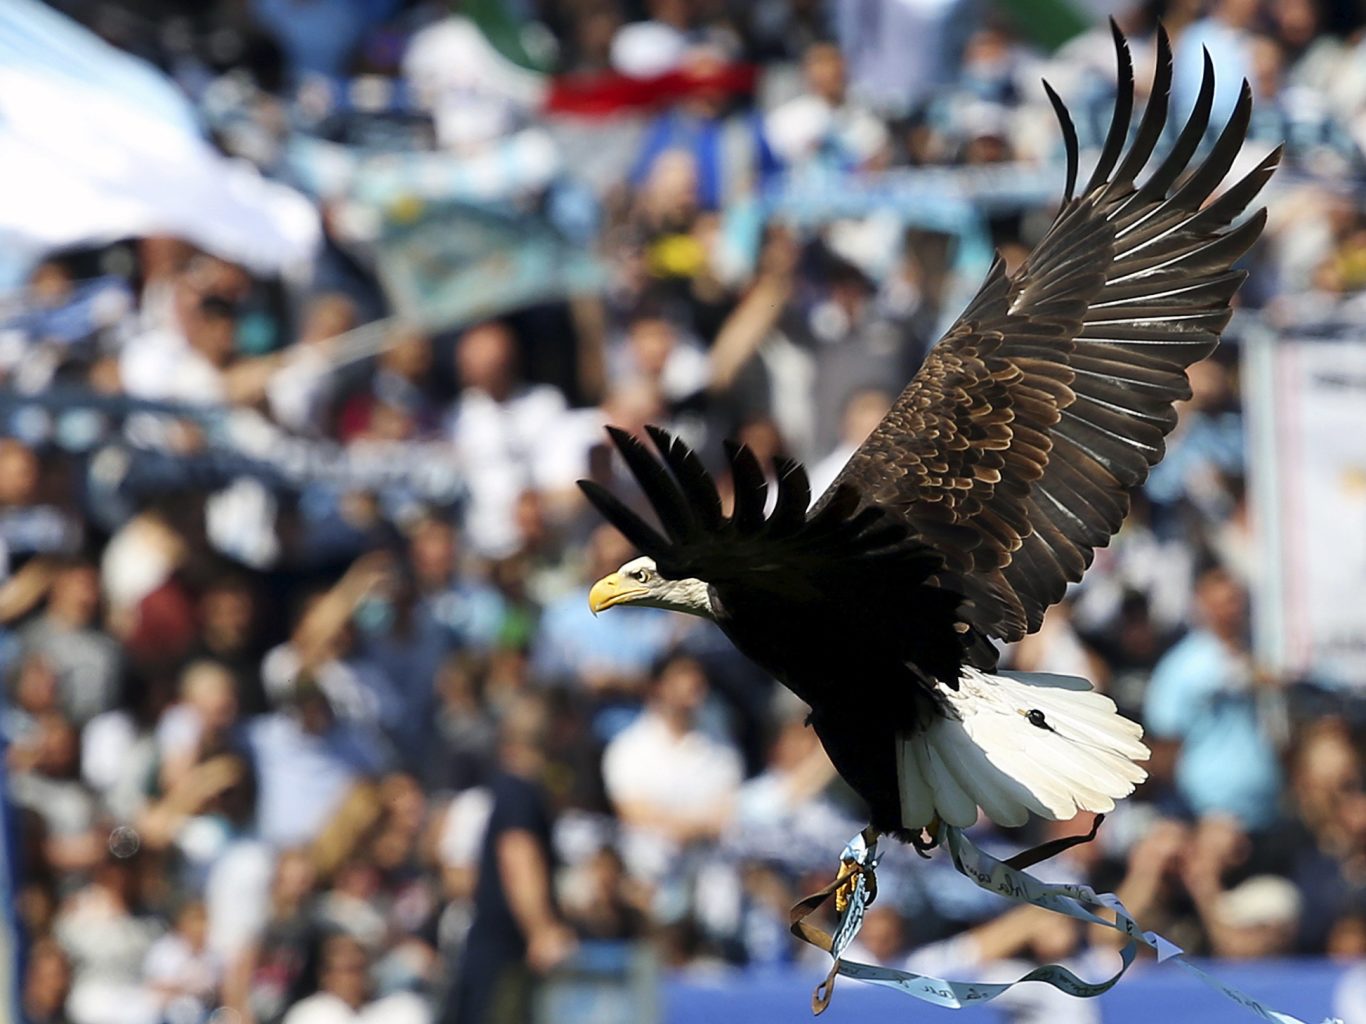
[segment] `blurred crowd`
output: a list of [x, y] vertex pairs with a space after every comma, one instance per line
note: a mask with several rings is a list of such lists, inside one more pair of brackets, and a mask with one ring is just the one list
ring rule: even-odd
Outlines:
[[[805, 461], [819, 491], [872, 427], [977, 283], [993, 247], [1015, 267], [1048, 222], [1056, 196], [1000, 207], [966, 229], [866, 213], [767, 219], [748, 262], [726, 248], [727, 215], [746, 200], [809, 173], [836, 190], [912, 169], [1039, 166], [1060, 176], [1058, 135], [1037, 80], [1046, 74], [1073, 107], [1084, 143], [1102, 134], [1114, 96], [1109, 30], [1096, 26], [1050, 54], [1031, 44], [1005, 6], [947, 2], [870, 27], [856, 12], [917, 11], [917, 5], [723, 0], [572, 0], [468, 5], [485, 34], [502, 26], [561, 81], [672, 82], [656, 104], [575, 125], [455, 75], [474, 21], [439, 4], [396, 0], [258, 0], [196, 4], [64, 1], [53, 5], [170, 73], [199, 103], [246, 95], [216, 141], [286, 177], [278, 145], [306, 119], [317, 83], [390, 82], [419, 97], [387, 126], [424, 151], [468, 159], [525, 130], [554, 125], [564, 156], [555, 184], [512, 198], [525, 211], [576, 195], [580, 236], [610, 272], [603, 290], [442, 330], [382, 320], [372, 354], [341, 360], [336, 339], [393, 312], [345, 199], [319, 196], [327, 242], [305, 280], [267, 279], [166, 236], [55, 255], [36, 269], [0, 336], [6, 437], [0, 438], [0, 729], [19, 852], [17, 913], [25, 940], [22, 1006], [27, 1024], [198, 1024], [226, 1006], [242, 1024], [528, 1020], [533, 982], [597, 946], [646, 947], [665, 968], [693, 973], [823, 960], [787, 934], [788, 905], [830, 880], [837, 852], [864, 822], [790, 696], [737, 655], [710, 624], [639, 607], [591, 617], [587, 587], [633, 556], [628, 544], [587, 510], [574, 484], [583, 476], [630, 493], [601, 428], [662, 423], [692, 442], [717, 471], [723, 438]], [[1366, 43], [1360, 12], [1311, 0], [1178, 0], [1120, 9], [1144, 94], [1159, 13], [1176, 43], [1176, 110], [1190, 108], [1206, 46], [1219, 74], [1215, 121], [1227, 116], [1245, 74], [1256, 98], [1250, 152], [1287, 139], [1288, 157], [1227, 345], [1197, 367], [1165, 460], [1132, 498], [1132, 518], [1039, 632], [1003, 653], [1006, 666], [1086, 676], [1147, 727], [1151, 777], [1098, 834], [1039, 871], [1118, 892], [1138, 918], [1193, 952], [1221, 957], [1366, 956], [1366, 808], [1360, 704], [1310, 679], [1282, 679], [1253, 657], [1247, 608], [1260, 564], [1250, 529], [1238, 349], [1242, 324], [1281, 325], [1352, 308], [1366, 292]], [[955, 877], [950, 864], [889, 850], [857, 958], [951, 976], [1014, 977], [1021, 962], [1114, 960], [1106, 940], [1063, 918], [1008, 906]], [[206, 456], [223, 436], [368, 456], [391, 471], [380, 486], [343, 473], [265, 479]], [[1084, 830], [1084, 821], [1007, 834], [981, 824], [975, 840], [998, 851]], [[40, 395], [64, 395], [86, 418], [14, 409]], [[447, 464], [458, 485], [434, 494], [421, 472]], [[334, 112], [314, 129], [335, 139], [356, 127]], [[1053, 1007], [1049, 1020], [1092, 1019], [1079, 1001]], [[592, 159], [599, 130], [612, 160]]]

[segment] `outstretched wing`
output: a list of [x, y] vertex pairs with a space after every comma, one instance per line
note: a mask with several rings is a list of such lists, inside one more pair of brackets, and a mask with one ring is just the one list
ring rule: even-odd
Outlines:
[[1123, 153], [1132, 115], [1133, 75], [1128, 45], [1114, 28], [1120, 71], [1117, 104], [1099, 162], [1080, 195], [1073, 197], [1078, 157], [1075, 131], [1061, 101], [1045, 83], [1069, 151], [1066, 198], [1050, 230], [1012, 277], [997, 260], [981, 290], [818, 504], [817, 513], [847, 487], [899, 517], [946, 560], [941, 582], [963, 594], [966, 621], [989, 635], [1012, 641], [1039, 627], [1044, 612], [1090, 564], [1094, 548], [1106, 544], [1128, 513], [1128, 493], [1164, 454], [1164, 437], [1177, 422], [1173, 403], [1190, 395], [1185, 369], [1211, 352], [1230, 316], [1230, 301], [1246, 274], [1230, 269], [1263, 229], [1265, 210], [1232, 227], [1278, 165], [1279, 148], [1211, 202], [1244, 143], [1252, 101], [1246, 81], [1237, 108], [1202, 164], [1185, 173], [1208, 127], [1215, 76], [1207, 53], [1199, 99], [1172, 149], [1138, 185], [1166, 123], [1171, 82], [1171, 52], [1166, 34], [1159, 29], [1157, 69], [1151, 97], [1132, 145]]

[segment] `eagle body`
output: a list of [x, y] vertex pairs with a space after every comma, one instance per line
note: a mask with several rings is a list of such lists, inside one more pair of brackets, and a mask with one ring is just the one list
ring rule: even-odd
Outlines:
[[711, 587], [713, 618], [737, 648], [812, 707], [809, 721], [838, 772], [869, 806], [870, 822], [883, 833], [902, 833], [896, 763], [895, 736], [920, 732], [944, 712], [944, 701], [920, 664], [934, 665], [947, 677], [956, 681], [963, 653], [952, 623], [956, 600], [939, 589], [921, 583], [888, 585], [868, 614], [863, 603], [869, 597], [867, 585], [851, 578], [843, 601], [829, 590], [821, 597], [756, 592], [737, 585]]
[[[698, 454], [663, 430], [647, 427], [648, 441], [609, 427], [610, 438], [654, 515], [653, 524], [599, 483], [579, 481], [589, 501], [643, 553], [590, 590], [594, 612], [630, 602], [713, 618], [738, 648], [811, 705], [810, 721], [837, 770], [867, 802], [873, 828], [912, 840], [938, 821], [966, 828], [982, 813], [1003, 826], [1021, 826], [1031, 814], [1060, 821], [1083, 811], [1106, 811], [1144, 779], [1142, 730], [1082, 679], [996, 671], [996, 642], [1014, 642], [1033, 630], [1124, 522], [1130, 493], [1161, 457], [1180, 402], [1191, 397], [1186, 368], [1213, 352], [1244, 274], [1233, 266], [1262, 231], [1265, 210], [1240, 219], [1279, 164], [1277, 149], [1233, 183], [1223, 183], [1241, 150], [1252, 111], [1247, 83], [1232, 115], [1199, 161], [1213, 104], [1214, 74], [1207, 54], [1200, 93], [1185, 125], [1167, 134], [1172, 52], [1163, 30], [1148, 106], [1133, 129], [1133, 67], [1124, 37], [1115, 29], [1120, 84], [1113, 119], [1090, 179], [1077, 191], [1078, 151], [1074, 128], [1063, 104], [1046, 84], [1069, 152], [1065, 198], [1052, 226], [1014, 275], [997, 259], [981, 288], [865, 442], [814, 504], [804, 469], [790, 459], [775, 459], [772, 509], [768, 474], [747, 448], [726, 445], [730, 508]], [[1157, 143], [1174, 135], [1160, 158]]]

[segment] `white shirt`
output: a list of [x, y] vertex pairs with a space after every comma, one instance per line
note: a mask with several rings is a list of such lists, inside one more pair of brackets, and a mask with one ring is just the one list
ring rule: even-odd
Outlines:
[[294, 1005], [283, 1018], [283, 1024], [429, 1024], [432, 1018], [430, 1010], [420, 997], [411, 992], [399, 992], [370, 1003], [356, 1012], [340, 998], [327, 992], [317, 992]]
[[559, 474], [548, 459], [559, 454], [555, 446], [546, 442], [560, 431], [566, 420], [567, 404], [562, 394], [552, 386], [542, 385], [522, 388], [502, 403], [481, 391], [466, 389], [461, 396], [450, 427], [458, 463], [465, 476], [470, 499], [464, 518], [469, 541], [479, 554], [496, 558], [512, 554], [520, 540], [512, 517], [516, 500], [525, 489], [542, 489], [557, 481]]
[[198, 404], [221, 404], [227, 399], [221, 371], [190, 345], [179, 332], [163, 329], [150, 331], [132, 339], [124, 346], [119, 359], [119, 372], [124, 391], [132, 397], [150, 400], [177, 401]]
[[193, 996], [208, 999], [216, 988], [222, 975], [222, 964], [217, 955], [208, 949], [195, 950], [180, 934], [171, 933], [156, 940], [148, 951], [143, 966], [144, 979], [150, 983], [163, 985]]
[[[603, 762], [603, 775], [607, 793], [615, 805], [640, 804], [665, 813], [692, 815], [703, 813], [736, 794], [743, 777], [742, 759], [733, 747], [694, 729], [677, 736], [660, 716], [648, 710], [607, 744]], [[675, 844], [661, 834], [643, 829], [628, 829], [624, 837], [623, 856], [632, 872], [646, 878], [662, 876], [678, 852]]]
[[777, 107], [766, 117], [765, 132], [774, 153], [789, 164], [797, 164], [816, 155], [827, 141], [833, 142], [841, 153], [860, 164], [874, 157], [888, 145], [889, 135], [883, 122], [869, 111], [850, 104], [834, 107], [820, 96], [802, 95]]

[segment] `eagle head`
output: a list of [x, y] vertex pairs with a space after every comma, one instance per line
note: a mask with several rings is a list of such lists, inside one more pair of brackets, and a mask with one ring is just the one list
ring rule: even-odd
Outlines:
[[595, 614], [617, 605], [633, 605], [661, 608], [714, 619], [707, 583], [697, 579], [668, 579], [661, 575], [653, 558], [642, 556], [624, 564], [616, 571], [597, 581], [589, 591], [589, 607]]

